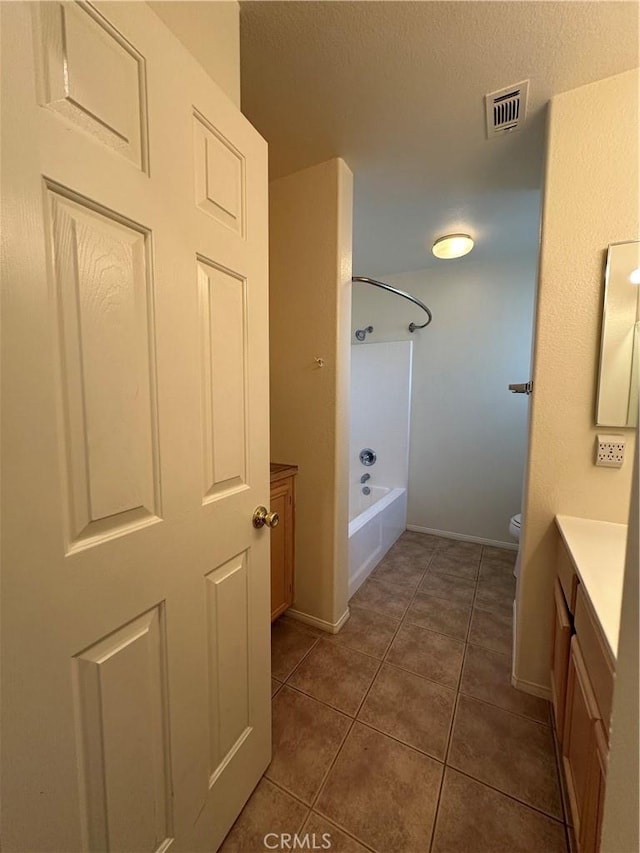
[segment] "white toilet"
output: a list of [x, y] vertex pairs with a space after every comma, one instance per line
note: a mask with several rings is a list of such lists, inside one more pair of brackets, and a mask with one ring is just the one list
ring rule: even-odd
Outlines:
[[[511, 517], [509, 524], [509, 531], [512, 537], [516, 539], [519, 543], [521, 537], [522, 523], [522, 517], [521, 512]], [[518, 553], [513, 572], [517, 579], [519, 575], [520, 563], [520, 552], [518, 548]]]
[[509, 525], [509, 531], [512, 536], [518, 541], [520, 540], [522, 521], [522, 517], [520, 513], [511, 517]]

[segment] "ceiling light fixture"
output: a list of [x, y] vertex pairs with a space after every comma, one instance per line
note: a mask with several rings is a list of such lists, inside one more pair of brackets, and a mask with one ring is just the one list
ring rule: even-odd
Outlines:
[[443, 259], [449, 259], [461, 257], [469, 253], [472, 249], [474, 245], [474, 241], [469, 235], [461, 234], [450, 234], [438, 238], [434, 243], [432, 249], [433, 254], [438, 258]]

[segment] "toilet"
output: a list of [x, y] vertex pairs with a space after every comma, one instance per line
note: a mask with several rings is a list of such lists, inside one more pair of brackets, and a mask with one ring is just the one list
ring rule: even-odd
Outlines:
[[[519, 543], [521, 537], [522, 523], [522, 516], [520, 512], [511, 517], [509, 524], [509, 531], [512, 537], [516, 539]], [[519, 577], [520, 563], [520, 551], [519, 548], [513, 573], [517, 579]]]
[[509, 531], [512, 537], [519, 541], [521, 532], [522, 520], [521, 512], [511, 517], [509, 525]]

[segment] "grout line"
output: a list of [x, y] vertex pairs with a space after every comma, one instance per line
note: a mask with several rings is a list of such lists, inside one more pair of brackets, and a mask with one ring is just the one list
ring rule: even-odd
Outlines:
[[289, 680], [300, 666], [302, 663], [309, 655], [317, 645], [320, 638], [318, 636], [310, 647], [295, 665], [291, 671], [282, 682], [283, 686], [285, 684], [289, 687], [288, 682]]
[[[379, 853], [375, 849], [354, 834], [353, 831], [345, 828], [337, 821], [321, 812], [317, 812], [312, 809], [310, 812], [310, 816], [316, 814], [325, 820], [340, 831], [372, 853]], [[309, 819], [307, 818], [307, 824]]]
[[350, 734], [356, 722], [355, 718], [350, 718], [350, 724], [346, 732], [344, 737], [339, 746], [336, 753], [322, 777], [316, 793], [312, 799], [312, 803], [311, 808], [314, 810], [321, 796], [328, 778], [339, 757]]
[[297, 794], [289, 789], [280, 782], [268, 777], [265, 772], [261, 778], [264, 779], [303, 806], [309, 811], [313, 808]]
[[429, 853], [432, 851], [435, 838], [441, 800], [450, 748], [457, 714], [461, 683], [465, 664], [472, 618], [473, 614], [473, 607], [476, 597], [480, 574], [480, 570], [484, 548], [482, 545], [480, 554], [471, 604], [466, 634], [465, 634], [463, 655], [456, 687], [456, 692], [453, 711], [451, 718], [445, 751], [444, 758], [444, 767], [439, 787], [434, 814], [433, 825], [429, 847]]
[[378, 728], [373, 724], [365, 720], [356, 718], [356, 722], [365, 727], [394, 741], [400, 745], [409, 749], [421, 756], [426, 757], [436, 762], [444, 767], [444, 759], [436, 756], [408, 742], [403, 740], [397, 736]]
[[549, 725], [546, 723], [523, 716], [523, 715], [511, 710], [497, 706], [487, 700], [478, 698], [461, 692], [460, 695], [475, 702], [477, 702], [495, 710], [497, 710], [515, 717], [521, 719], [525, 720], [537, 726], [542, 727], [545, 731], [549, 732]]
[[[470, 693], [468, 693], [460, 689], [459, 694], [466, 697], [483, 703], [498, 710], [504, 711], [526, 720], [536, 723], [543, 726], [547, 729], [551, 727], [550, 724], [517, 711], [496, 704], [485, 698], [478, 697]], [[467, 643], [467, 646], [471, 646], [474, 644]]]
[[497, 793], [505, 797], [542, 815], [552, 821], [563, 826], [565, 825], [563, 819], [546, 812], [541, 808], [523, 800], [496, 787], [490, 783], [473, 776], [468, 772], [451, 765], [445, 765], [450, 769], [483, 786], [488, 788]]
[[319, 810], [312, 809], [311, 814], [317, 814], [336, 827], [336, 828], [355, 841], [361, 846], [372, 853], [381, 853], [378, 851], [367, 842], [355, 835], [352, 830], [346, 829], [339, 821]]

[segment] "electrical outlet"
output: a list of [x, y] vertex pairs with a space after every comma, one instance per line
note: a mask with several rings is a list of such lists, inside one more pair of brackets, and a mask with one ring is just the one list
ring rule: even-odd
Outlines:
[[620, 468], [623, 465], [626, 440], [624, 434], [597, 434], [596, 453], [596, 466], [600, 466]]

